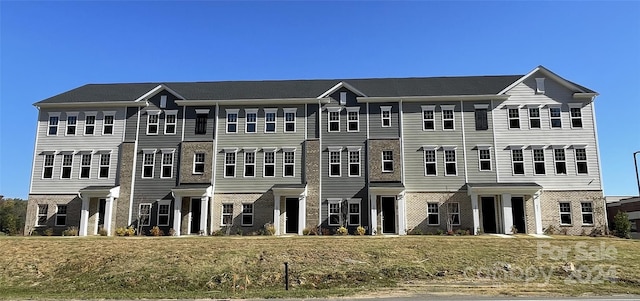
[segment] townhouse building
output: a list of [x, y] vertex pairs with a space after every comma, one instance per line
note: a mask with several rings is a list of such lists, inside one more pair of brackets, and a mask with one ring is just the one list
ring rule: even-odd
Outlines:
[[154, 226], [174, 235], [255, 232], [272, 223], [277, 235], [301, 235], [306, 228], [330, 233], [342, 225], [352, 232], [360, 225], [370, 234], [403, 234], [463, 229], [475, 233], [541, 233], [552, 230], [572, 234], [589, 233], [604, 226], [605, 218], [594, 107], [596, 93], [540, 66], [523, 75], [408, 78], [101, 84], [86, 85], [35, 103], [39, 111], [27, 216], [26, 234], [51, 228], [57, 233], [69, 227], [78, 227], [80, 235], [114, 234], [116, 228], [131, 226], [146, 234]]

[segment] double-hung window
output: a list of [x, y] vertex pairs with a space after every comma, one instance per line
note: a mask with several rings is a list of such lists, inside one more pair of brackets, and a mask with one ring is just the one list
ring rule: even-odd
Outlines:
[[264, 109], [265, 113], [265, 133], [275, 133], [276, 131], [277, 115], [277, 108], [266, 108]]
[[337, 108], [328, 108], [328, 132], [340, 132], [340, 108], [336, 107]]
[[576, 164], [577, 174], [588, 174], [587, 158], [586, 149], [584, 148], [574, 148]]
[[341, 175], [341, 148], [329, 148], [329, 177], [340, 177]]
[[456, 176], [457, 174], [457, 167], [456, 148], [454, 147], [443, 147], [444, 149], [445, 174], [445, 176]]
[[436, 176], [437, 174], [436, 152], [436, 146], [425, 146], [423, 147], [424, 151], [425, 176]]
[[581, 109], [582, 105], [581, 103], [571, 103], [570, 105], [569, 103], [570, 110], [570, 114], [571, 124], [572, 128], [581, 128], [583, 127], [582, 118], [582, 113]]
[[544, 149], [542, 148], [534, 148], [533, 151], [534, 175], [544, 175], [546, 174], [545, 163], [545, 158]]
[[348, 225], [351, 226], [360, 226], [361, 199], [350, 199], [347, 201], [348, 209]]
[[63, 179], [69, 179], [71, 178], [73, 162], [73, 154], [63, 154], [61, 177]]
[[441, 105], [442, 117], [443, 130], [454, 130], [455, 128], [455, 122], [454, 111], [455, 105]]
[[425, 105], [421, 106], [422, 110], [423, 130], [435, 130], [435, 116], [434, 112], [435, 110], [435, 106], [433, 105]]
[[347, 108], [347, 132], [358, 132], [359, 130], [359, 107], [355, 107], [351, 108]]
[[60, 113], [49, 113], [48, 128], [47, 136], [56, 136], [58, 131], [58, 127], [60, 115]]
[[151, 208], [152, 204], [148, 203], [141, 203], [139, 206], [139, 211], [138, 216], [139, 224], [143, 226], [149, 226], [151, 222]]
[[67, 113], [67, 114], [66, 135], [70, 135], [71, 136], [76, 135], [77, 119], [77, 113]]
[[253, 225], [254, 209], [253, 203], [244, 203], [243, 205], [242, 203], [242, 208], [241, 225], [244, 226], [251, 226]]
[[554, 155], [555, 169], [556, 174], [561, 175], [559, 174], [566, 175], [567, 173], [566, 162], [565, 149], [563, 148], [556, 148], [552, 151], [554, 151]]
[[238, 113], [239, 109], [227, 109], [226, 112], [227, 116], [226, 117], [226, 132], [229, 133], [237, 133]]
[[210, 110], [208, 109], [196, 109], [195, 132], [193, 132], [197, 135], [202, 135], [206, 134], [207, 130], [207, 121], [209, 114]]
[[492, 169], [491, 164], [491, 151], [490, 147], [482, 146], [478, 146], [479, 166], [479, 170], [482, 171], [491, 171]]
[[173, 176], [173, 168], [174, 154], [174, 150], [172, 149], [168, 149], [166, 150], [162, 150], [161, 174], [161, 178], [172, 178]]
[[523, 152], [522, 148], [519, 148], [511, 147], [512, 170], [512, 171], [514, 175], [523, 175], [525, 174], [524, 165], [524, 161]]
[[224, 226], [231, 226], [233, 223], [233, 204], [229, 203], [224, 203], [226, 204], [222, 204], [222, 214], [221, 225]]
[[170, 202], [172, 201], [167, 200], [163, 200], [158, 202], [157, 223], [158, 226], [167, 226], [169, 225], [170, 215]]
[[447, 203], [448, 215], [448, 222], [452, 225], [460, 225], [460, 214], [459, 203], [455, 202], [451, 203]]
[[48, 205], [46, 204], [38, 204], [37, 218], [36, 225], [37, 226], [42, 226], [46, 225], [48, 212]]
[[295, 149], [293, 148], [283, 148], [283, 176], [286, 177], [293, 177], [295, 173]]
[[512, 107], [514, 108], [508, 108], [508, 112], [509, 128], [511, 129], [515, 129], [520, 128], [520, 123], [519, 110], [521, 110], [517, 107]]
[[85, 126], [84, 135], [94, 135], [95, 131], [95, 124], [96, 116], [97, 112], [85, 112]]
[[254, 149], [245, 149], [244, 152], [244, 177], [255, 177], [256, 165], [256, 150]]
[[105, 135], [112, 135], [114, 130], [114, 128], [115, 112], [103, 112], [103, 129], [102, 134]]
[[275, 160], [275, 149], [263, 149], [264, 158], [263, 159], [264, 166], [263, 169], [263, 176], [266, 177], [274, 177], [275, 175], [275, 168], [276, 164]]
[[43, 171], [43, 178], [52, 178], [53, 176], [53, 171], [55, 158], [55, 154], [45, 154], [44, 156]]
[[560, 218], [560, 224], [563, 225], [570, 225], [572, 224], [571, 203], [569, 202], [560, 202], [559, 204]]
[[285, 108], [284, 111], [284, 132], [295, 132], [296, 130], [296, 117], [297, 109], [295, 108]]
[[560, 107], [552, 106], [554, 107], [549, 107], [549, 111], [551, 128], [562, 128], [561, 109]]
[[529, 118], [529, 125], [530, 129], [537, 129], [541, 128], [540, 110], [539, 107], [530, 107], [528, 108]]
[[474, 105], [475, 113], [475, 124], [476, 130], [487, 130], [488, 128], [488, 109], [489, 105], [487, 104], [476, 104]]
[[428, 218], [427, 216], [428, 225], [438, 225], [440, 224], [439, 219], [439, 203], [429, 203], [427, 204], [427, 208]]
[[382, 151], [382, 172], [392, 172], [394, 171], [393, 152], [394, 151], [389, 150], [386, 150]]
[[235, 149], [233, 150], [225, 150], [224, 173], [224, 177], [235, 177], [236, 165], [236, 151]]
[[581, 203], [582, 223], [584, 225], [592, 225], [594, 224], [593, 215], [593, 203], [591, 202], [583, 202]]
[[361, 173], [360, 162], [360, 148], [348, 148], [349, 164], [349, 176], [352, 177], [359, 177]]
[[380, 107], [381, 113], [381, 123], [382, 127], [391, 127], [391, 106], [382, 106]]
[[333, 226], [337, 226], [341, 225], [341, 218], [342, 220], [341, 213], [341, 200], [339, 199], [331, 199], [329, 200], [328, 201], [328, 225]]
[[258, 110], [256, 109], [245, 109], [245, 132], [248, 133], [256, 133], [257, 131], [257, 114]]
[[157, 135], [159, 131], [159, 120], [160, 110], [148, 110], [147, 113], [147, 135]]
[[110, 153], [102, 153], [100, 154], [99, 173], [99, 178], [109, 178], [110, 166]]
[[82, 179], [86, 179], [90, 178], [91, 163], [92, 159], [92, 154], [90, 153], [83, 153], [82, 155], [81, 153], [80, 172], [80, 178]]
[[193, 170], [192, 174], [204, 174], [205, 168], [205, 153], [201, 152], [196, 152], [195, 154], [194, 152]]
[[153, 178], [154, 176], [155, 151], [155, 149], [151, 150], [143, 150], [143, 155], [142, 178]]
[[55, 220], [55, 225], [58, 226], [65, 226], [67, 222], [67, 205], [57, 205], [56, 215]]
[[164, 134], [169, 135], [171, 135], [176, 134], [177, 116], [177, 110], [166, 110], [165, 113], [165, 123]]

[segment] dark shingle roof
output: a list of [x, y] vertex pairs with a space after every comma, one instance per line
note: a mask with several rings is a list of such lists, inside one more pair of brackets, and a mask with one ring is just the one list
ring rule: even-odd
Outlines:
[[[266, 99], [293, 98], [316, 98], [343, 80], [369, 97], [425, 96], [468, 95], [496, 94], [518, 79], [523, 75], [510, 75], [508, 76], [480, 76], [446, 77], [400, 78], [348, 79], [293, 80], [251, 81], [193, 82], [175, 82], [163, 83], [186, 99], [195, 100]], [[122, 84], [88, 84], [46, 99], [36, 103], [63, 103], [113, 101], [130, 101], [135, 100], [161, 83], [124, 83]]]

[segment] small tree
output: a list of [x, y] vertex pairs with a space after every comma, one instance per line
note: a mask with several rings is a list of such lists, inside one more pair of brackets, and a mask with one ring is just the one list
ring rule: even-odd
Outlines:
[[630, 221], [627, 213], [623, 211], [618, 211], [614, 218], [614, 228], [617, 236], [623, 238], [630, 238], [631, 223]]

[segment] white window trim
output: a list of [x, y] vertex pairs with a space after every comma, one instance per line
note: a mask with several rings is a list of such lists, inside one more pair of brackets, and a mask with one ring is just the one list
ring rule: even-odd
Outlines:
[[[258, 122], [258, 110], [257, 108], [254, 108], [250, 109], [244, 109], [245, 115], [245, 133], [253, 134], [258, 132], [257, 124]], [[248, 115], [250, 114], [254, 114], [255, 116], [255, 120], [251, 122], [249, 120]], [[248, 129], [250, 124], [254, 124], [254, 131], [249, 133]]]
[[[62, 204], [57, 204], [56, 207], [56, 212], [54, 218], [55, 227], [56, 226], [66, 226], [67, 223], [68, 205]], [[58, 217], [60, 216], [64, 216], [65, 218], [65, 223], [63, 224], [59, 224], [58, 221]], [[59, 210], [60, 206], [65, 206], [67, 211], [63, 214], [59, 213]]]
[[[253, 226], [254, 222], [254, 212], [255, 208], [254, 203], [242, 203], [242, 207], [241, 215], [240, 220], [241, 218], [241, 226]], [[250, 205], [251, 207], [251, 213], [245, 213], [244, 210], [244, 206], [246, 205]], [[251, 223], [248, 223], [248, 224], [244, 222], [244, 217], [247, 216], [251, 216]]]
[[[360, 107], [347, 107], [346, 109], [347, 113], [346, 117], [347, 121], [347, 125], [346, 128], [347, 132], [358, 132], [360, 131], [359, 120], [360, 120], [359, 115], [360, 111]], [[349, 128], [350, 123], [354, 123], [354, 121], [357, 125], [357, 130], [350, 130], [350, 126]], [[350, 114], [348, 113], [354, 113], [355, 111], [356, 120], [350, 120], [349, 116]]]
[[[263, 148], [263, 177], [265, 177], [270, 178], [275, 177], [276, 173], [277, 159], [276, 153], [277, 149], [275, 148]], [[273, 165], [273, 175], [271, 176], [267, 176], [266, 173], [266, 166], [269, 165]], [[266, 153], [272, 153], [273, 155], [273, 163], [267, 163], [266, 160]]]
[[[165, 120], [164, 129], [164, 134], [167, 135], [176, 135], [177, 131], [178, 111], [179, 110], [166, 110], [164, 111], [165, 115], [164, 122]], [[172, 133], [167, 132], [167, 129], [168, 125], [173, 125], [174, 127], [174, 132]], [[168, 123], [167, 120], [167, 116], [174, 116], [174, 122], [172, 123]]]
[[[593, 202], [587, 201], [582, 201], [580, 207], [581, 211], [582, 225], [587, 226], [592, 226], [595, 224], [594, 213], [594, 209]], [[592, 223], [584, 223], [584, 215], [586, 214], [591, 215], [591, 217]], [[583, 204], [588, 204], [586, 203], [591, 204], [591, 211], [589, 212], [584, 211]]]
[[[521, 116], [521, 111], [519, 106], [505, 106], [506, 110], [507, 118], [508, 122], [507, 125], [509, 130], [520, 130], [522, 129]], [[511, 125], [511, 121], [513, 120], [518, 120], [518, 127], [512, 127]], [[510, 112], [510, 110], [516, 110], [516, 111], [518, 115], [517, 117], [511, 117]]]
[[[448, 202], [450, 203], [445, 203], [447, 207], [447, 211], [448, 215], [457, 215], [458, 217], [458, 223], [454, 223], [453, 220], [451, 226], [457, 226], [461, 225], [461, 219], [460, 206], [459, 202]], [[458, 209], [458, 212], [451, 212], [450, 205], [453, 205], [451, 204], [456, 204]], [[451, 218], [449, 217], [451, 216], [447, 216], [447, 219]]]
[[[297, 130], [297, 108], [284, 108], [283, 125], [284, 125], [283, 132], [288, 133], [295, 133]], [[286, 117], [288, 113], [293, 113], [294, 118], [293, 121], [287, 121]], [[292, 131], [287, 131], [287, 124], [291, 124], [292, 122], [294, 130]]]
[[[491, 155], [491, 151], [492, 147], [491, 146], [483, 145], [477, 145], [476, 148], [477, 148], [478, 160], [478, 171], [482, 172], [493, 171], [493, 165]], [[481, 151], [486, 149], [489, 153], [489, 159], [482, 159], [481, 156]], [[489, 161], [489, 169], [485, 170], [482, 169], [482, 162], [484, 161]]]
[[[170, 225], [171, 213], [172, 212], [171, 207], [171, 200], [158, 200], [157, 221], [157, 226], [168, 226]], [[165, 214], [161, 214], [160, 211], [160, 206], [163, 206], [161, 205], [169, 206], [168, 212]], [[160, 217], [163, 216], [167, 216], [167, 223], [165, 224], [161, 224], [160, 221]]]
[[[361, 177], [362, 173], [361, 166], [362, 166], [361, 161], [362, 161], [361, 154], [361, 147], [347, 147], [348, 153], [348, 176], [351, 177]], [[357, 161], [358, 169], [358, 174], [356, 175], [352, 175], [351, 172], [351, 164], [355, 165], [357, 163], [352, 163], [351, 160], [351, 152], [357, 152], [358, 154], [358, 163]]]
[[[264, 108], [265, 115], [264, 122], [264, 133], [268, 133], [270, 134], [277, 133], [277, 113], [278, 109], [276, 108]], [[269, 123], [273, 123], [274, 125], [274, 129], [272, 132], [268, 131], [267, 130], [267, 124]], [[267, 121], [267, 114], [274, 114], [274, 120], [272, 121]]]
[[[257, 166], [256, 161], [257, 157], [257, 149], [255, 148], [245, 148], [243, 154], [243, 177], [246, 178], [255, 178], [256, 176], [257, 171], [256, 166]], [[247, 166], [249, 166], [252, 165], [253, 167], [253, 175], [251, 176], [247, 176], [246, 174], [246, 170]], [[247, 163], [247, 154], [253, 154], [253, 163]]]
[[[41, 179], [53, 179], [55, 172], [55, 164], [56, 154], [53, 152], [43, 152], [42, 155], [44, 156], [43, 159], [43, 163], [42, 174]], [[51, 177], [49, 178], [44, 178], [46, 166], [47, 167], [51, 167], [52, 172], [51, 173]], [[48, 155], [52, 155], [53, 157], [53, 159], [51, 165], [46, 165], [46, 160]]]
[[[341, 120], [340, 111], [343, 109], [340, 107], [328, 107], [327, 110], [327, 131], [330, 132], [340, 132], [341, 130]], [[338, 129], [334, 131], [331, 130], [331, 125], [332, 121], [333, 123], [337, 122], [338, 124]], [[331, 113], [337, 113], [338, 119], [336, 120], [331, 120]]]
[[[394, 172], [394, 159], [393, 161], [394, 154], [393, 150], [385, 150], [381, 151], [381, 172], [386, 173], [390, 173]], [[392, 159], [390, 160], [384, 158], [384, 152], [386, 151], [390, 151], [392, 156]], [[392, 163], [392, 167], [391, 170], [385, 170], [385, 162], [390, 162]]]
[[[37, 210], [36, 215], [35, 226], [38, 227], [46, 226], [46, 221], [48, 216], [48, 204], [41, 204], [37, 204]], [[47, 210], [43, 213], [40, 212], [40, 209], [42, 205], [44, 205], [46, 209]], [[44, 216], [45, 222], [45, 223], [41, 224], [39, 223], [40, 217], [41, 217]]]
[[[537, 130], [542, 128], [541, 109], [541, 105], [527, 105], [526, 108], [527, 108], [526, 113], [527, 111], [528, 123], [528, 127], [530, 130], [533, 129]], [[536, 128], [535, 128], [531, 126], [531, 121], [535, 119], [538, 120], [538, 125], [540, 125]], [[537, 109], [538, 111], [538, 117], [532, 117], [531, 112], [532, 109]]]
[[[439, 217], [440, 211], [440, 204], [436, 202], [427, 202], [427, 225], [432, 226], [436, 226], [440, 225], [440, 215]], [[436, 215], [438, 223], [430, 223], [429, 218], [430, 215]], [[436, 208], [437, 212], [435, 213], [429, 212], [429, 205], [436, 205]]]
[[[164, 179], [173, 178], [173, 169], [175, 158], [175, 149], [161, 149], [161, 167], [160, 178]], [[166, 177], [164, 175], [164, 167], [169, 165], [164, 163], [164, 155], [166, 154], [171, 154], [171, 171], [170, 176]]]
[[[512, 175], [515, 176], [522, 176], [526, 175], [525, 163], [523, 146], [510, 146], [510, 150], [509, 148], [511, 159], [511, 167]], [[517, 162], [522, 163], [523, 169], [523, 173], [521, 174], [516, 174], [515, 172], [514, 163]], [[520, 150], [520, 151], [522, 155], [522, 161], [514, 161], [513, 150]]]
[[[238, 162], [237, 153], [238, 149], [236, 148], [231, 148], [227, 149], [223, 149], [225, 155], [224, 156], [223, 163], [224, 167], [223, 172], [223, 177], [226, 178], [235, 178], [237, 173], [237, 160]], [[235, 154], [234, 155], [234, 162], [233, 164], [228, 164], [227, 161], [227, 154], [231, 153]], [[234, 173], [232, 176], [228, 176], [226, 170], [227, 172], [227, 166], [231, 166], [232, 165], [234, 166]]]
[[[444, 171], [444, 175], [447, 176], [458, 176], [459, 174], [457, 167], [458, 167], [457, 162], [457, 157], [458, 155], [457, 150], [457, 146], [455, 146], [449, 145], [451, 146], [444, 145], [446, 146], [442, 146], [443, 152]], [[456, 173], [455, 175], [447, 174], [447, 163], [455, 163], [456, 169]], [[446, 158], [446, 151], [454, 151], [455, 157], [455, 161], [451, 162], [448, 162]]]
[[140, 203], [139, 206], [138, 217], [140, 223], [142, 220], [142, 210], [141, 210], [143, 206], [147, 206], [149, 207], [149, 211], [148, 216], [147, 223], [141, 223], [141, 226], [150, 226], [151, 224], [152, 206], [152, 204], [150, 203]]
[[[578, 146], [579, 145], [575, 145], [573, 146], [574, 150], [573, 152], [575, 165], [576, 175], [581, 176], [588, 175], [589, 173], [589, 162], [587, 153], [587, 149], [586, 145], [582, 145]], [[587, 173], [579, 173], [578, 163], [580, 162], [584, 162], [586, 164], [587, 168]], [[585, 159], [583, 160], [579, 160], [577, 156], [577, 150], [582, 148], [585, 152]]]
[[[436, 129], [435, 116], [435, 105], [423, 105], [421, 106], [422, 122], [422, 130], [425, 131], [435, 131]], [[433, 124], [433, 129], [426, 129], [425, 126], [425, 122], [430, 120]], [[425, 116], [425, 112], [430, 111], [432, 118], [430, 119], [426, 119]]]
[[[143, 149], [142, 163], [142, 167], [141, 176], [144, 179], [150, 179], [154, 178], [155, 174], [155, 155], [157, 150], [155, 149]], [[151, 168], [152, 172], [150, 177], [145, 177], [144, 174], [144, 170], [146, 166], [149, 166], [149, 164], [145, 164], [145, 157], [148, 153], [149, 154], [153, 155], [153, 163], [151, 164], [152, 170]]]
[[[73, 151], [67, 152], [69, 151], [63, 151], [65, 152], [60, 152], [61, 158], [61, 162], [60, 179], [72, 179], [73, 177], [73, 163], [75, 155], [74, 155]], [[65, 167], [67, 167], [70, 169], [69, 176], [68, 178], [64, 178], [63, 176]], [[71, 156], [71, 162], [69, 165], [65, 165], [65, 159], [64, 161], [66, 155]]]
[[[57, 136], [59, 132], [60, 126], [60, 119], [61, 113], [59, 112], [50, 112], [48, 113], [47, 124], [47, 128], [46, 130], [47, 136]], [[57, 124], [55, 125], [51, 125], [51, 118], [53, 117], [57, 117]], [[54, 135], [50, 134], [50, 129], [51, 127], [55, 127], [56, 129], [56, 134]]]
[[[90, 112], [84, 112], [85, 117], [84, 120], [83, 135], [86, 136], [92, 136], [96, 135], [97, 112], [98, 111], [92, 111]], [[91, 116], [92, 116], [94, 120], [93, 122], [94, 123], [90, 125], [93, 126], [93, 133], [91, 134], [87, 134], [87, 128], [89, 124], [87, 122], [87, 118]]]
[[[583, 105], [582, 103], [568, 103], [569, 109], [570, 125], [572, 129], [580, 129], [584, 128], [583, 109], [582, 111]], [[579, 109], [580, 113], [580, 117], [573, 117], [571, 110], [573, 109]], [[580, 119], [581, 121], [581, 127], [574, 127], [573, 122], [574, 119]]]
[[[381, 127], [391, 127], [392, 125], [392, 106], [380, 106], [381, 125]], [[389, 121], [389, 125], [385, 125], [384, 122], [385, 119], [388, 119]], [[389, 114], [389, 116], [385, 118], [384, 115], [384, 112], [388, 112]]]
[[[554, 173], [555, 175], [564, 176], [568, 175], [567, 161], [567, 157], [566, 146], [562, 145], [554, 145], [553, 147], [552, 145], [553, 153], [552, 151], [554, 166]], [[556, 150], [560, 150], [561, 148], [564, 152], [564, 160], [560, 161], [556, 159]], [[560, 163], [558, 162], [563, 162], [565, 166], [565, 173], [563, 174], [558, 173], [557, 167], [557, 163]]]
[[[342, 149], [341, 147], [335, 148], [337, 147], [329, 147], [328, 149], [329, 153], [328, 168], [329, 174], [328, 172], [329, 177], [341, 177], [342, 175], [342, 168], [341, 161], [342, 153]], [[332, 175], [331, 173], [331, 169], [332, 165], [335, 165], [336, 163], [339, 167], [338, 172], [340, 173], [337, 175]], [[331, 161], [331, 157], [332, 153], [338, 153], [338, 157], [339, 161], [337, 163]]]
[[[226, 121], [225, 126], [225, 133], [229, 134], [232, 133], [238, 133], [238, 125], [239, 113], [239, 109], [226, 109], [225, 112], [226, 112], [226, 116], [225, 121]], [[236, 118], [234, 122], [230, 122], [229, 119], [229, 115], [231, 115], [234, 114], [236, 115]], [[232, 125], [230, 124], [235, 124], [235, 132], [229, 132], [229, 125]]]
[[[546, 175], [547, 173], [546, 159], [547, 155], [545, 154], [545, 150], [544, 146], [537, 146], [531, 145], [531, 159], [533, 163], [533, 174], [536, 176]], [[536, 170], [535, 165], [536, 167], [536, 162], [542, 162], [544, 165], [545, 173], [543, 174], [537, 173]], [[536, 161], [535, 154], [535, 150], [542, 150], [543, 157], [543, 161]]]
[[[561, 226], [569, 226], [573, 225], [573, 221], [572, 210], [571, 202], [565, 201], [560, 201], [562, 202], [558, 202], [559, 208], [558, 206], [559, 216], [560, 220], [559, 221]], [[564, 214], [568, 214], [570, 219], [570, 223], [562, 223], [562, 215]], [[569, 211], [567, 212], [563, 212], [560, 205], [564, 203], [569, 204]]]
[[[285, 148], [282, 148], [282, 158], [283, 156], [282, 163], [283, 161], [282, 169], [283, 167], [282, 173], [283, 177], [295, 177], [296, 153], [296, 148], [287, 147], [283, 147]], [[289, 176], [285, 175], [286, 167], [287, 164], [293, 165], [293, 174]], [[293, 153], [293, 163], [286, 163], [286, 153], [289, 152]]]
[[[441, 112], [442, 126], [442, 130], [445, 131], [454, 131], [456, 130], [455, 121], [455, 105], [440, 105]], [[453, 128], [449, 129], [446, 129], [444, 124], [446, 120], [451, 120], [452, 122]], [[448, 110], [452, 111], [452, 118], [449, 119], [445, 119], [444, 115], [444, 111], [450, 111]]]
[[[204, 174], [206, 157], [206, 152], [194, 152], [193, 159], [192, 170], [192, 174], [195, 175], [200, 175]], [[202, 164], [203, 166], [203, 172], [196, 172], [196, 164]], [[198, 154], [202, 154], [203, 155], [202, 157], [203, 161], [201, 162], [196, 161], [197, 156]]]
[[[91, 171], [93, 160], [93, 156], [92, 151], [81, 151], [77, 153], [80, 155], [79, 164], [79, 172], [78, 179], [90, 179], [91, 177]], [[82, 173], [83, 167], [89, 167], [89, 176], [85, 178], [82, 177]], [[90, 161], [88, 165], [83, 165], [83, 156], [88, 155], [92, 157], [90, 157]]]
[[[362, 208], [361, 199], [359, 198], [350, 198], [348, 199], [347, 200], [347, 224], [350, 226], [360, 226], [362, 223]], [[351, 222], [351, 216], [356, 214], [351, 212], [350, 210], [351, 204], [357, 204], [358, 206], [358, 213], [357, 213], [359, 223], [355, 224]]]
[[[549, 128], [552, 129], [561, 129], [564, 127], [564, 123], [562, 119], [562, 110], [561, 105], [557, 105], [553, 104], [555, 105], [547, 105], [548, 112], [549, 116]], [[558, 117], [552, 117], [551, 113], [552, 109], [556, 109], [560, 110], [560, 116]], [[553, 127], [552, 122], [553, 119], [559, 119], [560, 121], [560, 127]]]
[[[106, 152], [102, 151], [104, 152], [99, 152], [100, 156], [99, 160], [98, 177], [100, 179], [108, 179], [110, 176], [111, 168], [111, 153], [110, 151]], [[102, 168], [103, 167], [107, 167], [108, 171], [107, 173], [107, 177], [101, 177], [100, 175], [100, 171]], [[107, 165], [103, 165], [102, 162], [102, 156], [108, 154], [109, 156], [109, 161]]]
[[[437, 171], [437, 152], [438, 146], [432, 145], [424, 145], [423, 147], [422, 145], [423, 151], [423, 158], [424, 176], [433, 177], [433, 176], [437, 176], [438, 172]], [[427, 173], [426, 163], [430, 163], [434, 164], [436, 173], [432, 175], [428, 174]], [[427, 162], [426, 159], [426, 155], [427, 151], [433, 151], [434, 155], [434, 161], [432, 162]]]
[[[76, 136], [78, 132], [78, 122], [79, 124], [78, 116], [78, 112], [66, 112], [66, 118], [64, 135], [67, 136]], [[74, 134], [68, 134], [69, 124], [69, 117], [75, 117], [76, 119], [76, 123], [73, 125], [74, 129]]]
[[[147, 115], [146, 135], [158, 135], [160, 131], [159, 132], [160, 126], [160, 116], [161, 110], [148, 110], [146, 111]], [[156, 127], [156, 133], [150, 133], [149, 130], [151, 125], [155, 125]], [[156, 118], [156, 122], [152, 123], [150, 122], [151, 116], [155, 116]]]
[[[328, 198], [327, 201], [328, 202], [327, 209], [327, 224], [330, 226], [341, 226], [342, 224], [342, 199], [336, 198]], [[331, 204], [337, 204], [338, 206], [338, 213], [331, 213]], [[333, 223], [331, 223], [331, 215], [335, 215], [337, 214], [339, 218], [337, 219], [339, 220], [337, 224]]]
[[[116, 117], [116, 111], [103, 111], [102, 135], [110, 135], [114, 135], [115, 129], [115, 124], [116, 120], [115, 115]], [[106, 124], [106, 118], [107, 116], [111, 116], [112, 118], [112, 123], [110, 124]], [[111, 134], [106, 134], [105, 131], [105, 130], [107, 126], [111, 126]]]
[[[234, 209], [234, 205], [235, 204], [226, 202], [221, 204], [221, 215], [220, 226], [225, 227], [231, 226], [233, 225]], [[224, 220], [225, 215], [231, 216], [230, 217], [230, 223], [225, 225]], [[231, 208], [231, 212], [229, 213], [225, 213], [224, 210], [225, 205], [229, 206], [230, 204]]]

